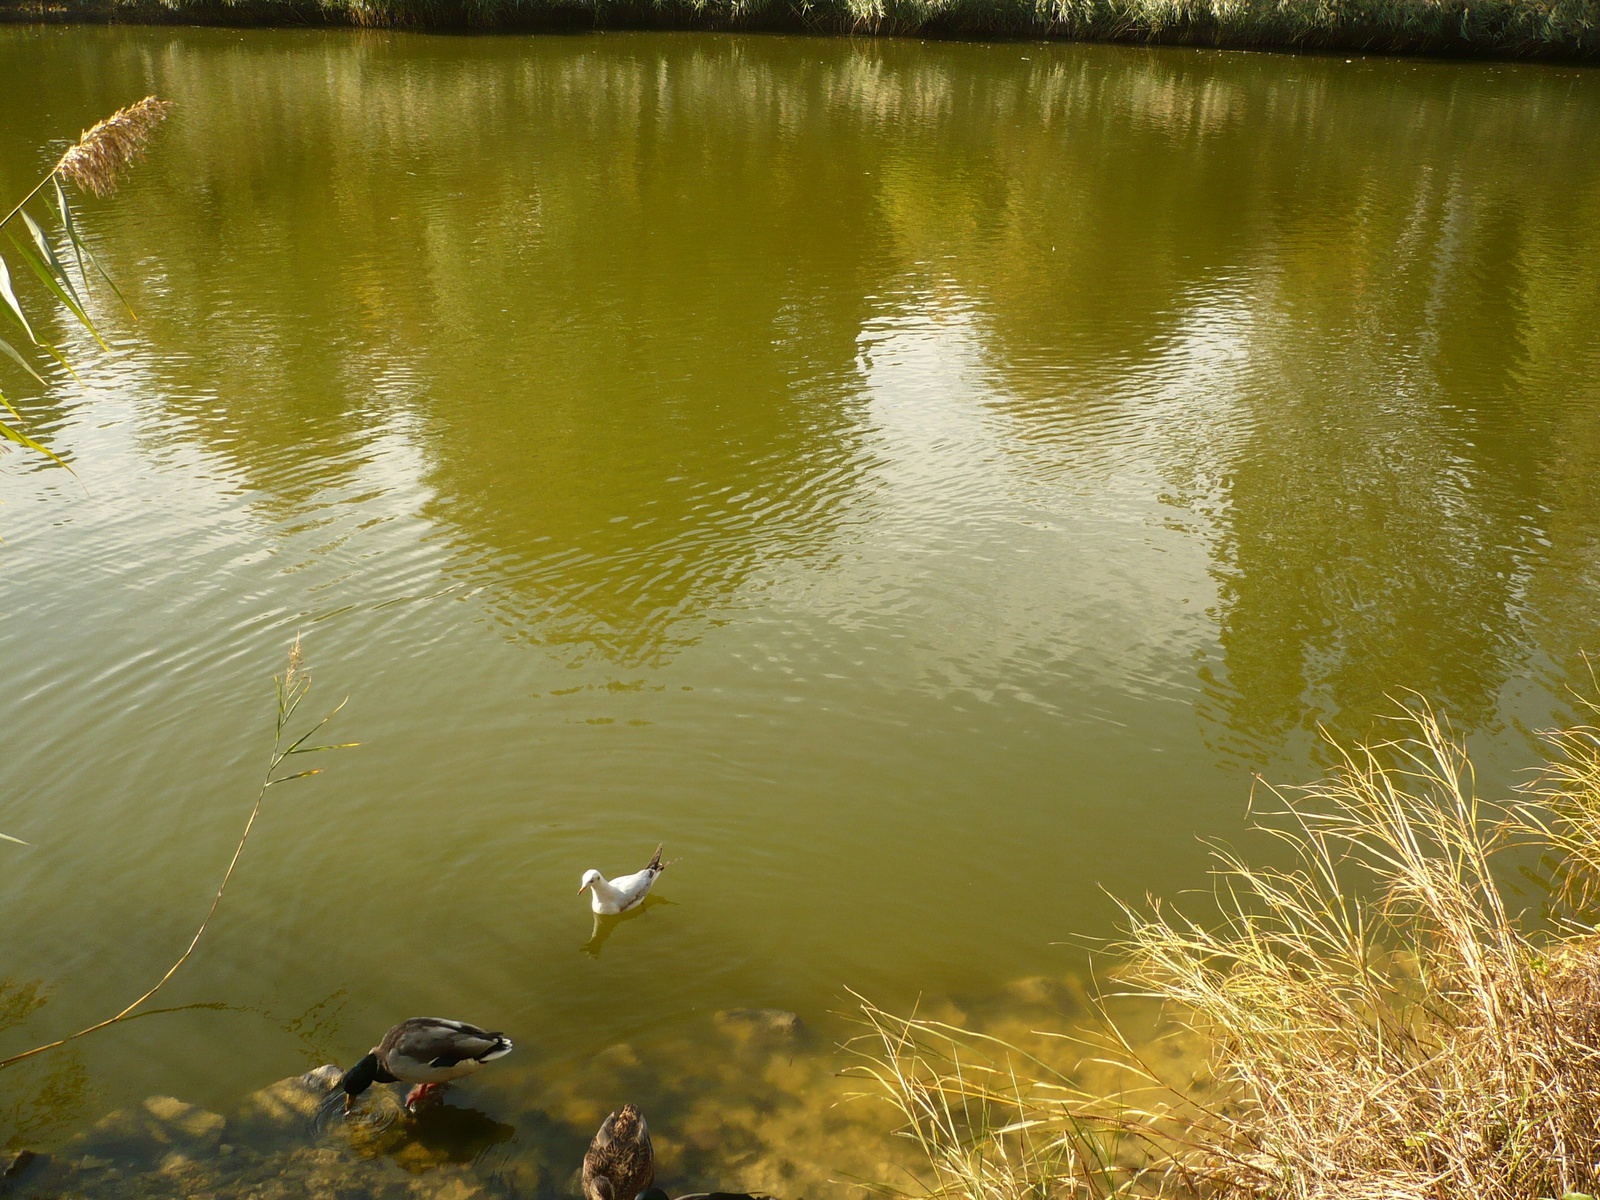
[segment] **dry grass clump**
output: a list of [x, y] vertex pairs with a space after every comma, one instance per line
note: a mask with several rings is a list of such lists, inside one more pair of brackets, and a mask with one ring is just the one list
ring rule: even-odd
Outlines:
[[[1148, 1192], [1170, 1131], [1133, 1113], [1116, 1113], [1072, 1071], [1073, 1054], [1028, 1052], [1012, 1041], [929, 1017], [897, 1017], [862, 999], [859, 1011], [870, 1033], [850, 1045], [857, 1059], [847, 1073], [874, 1085], [866, 1095], [890, 1102], [901, 1121], [899, 1136], [914, 1142], [930, 1172], [905, 1187], [884, 1181], [874, 1186], [887, 1196], [921, 1195], [969, 1200], [1096, 1200]], [[1082, 1049], [1088, 1044], [1062, 1034], [1043, 1035]]]
[[55, 171], [81, 188], [103, 198], [114, 193], [121, 173], [140, 159], [155, 128], [165, 119], [174, 104], [154, 96], [148, 96], [139, 102], [123, 107], [82, 134], [79, 141], [67, 150], [58, 162]]
[[[1600, 730], [1584, 727], [1548, 735], [1555, 762], [1528, 794], [1494, 807], [1478, 799], [1464, 747], [1428, 709], [1419, 707], [1403, 740], [1343, 750], [1325, 780], [1287, 795], [1275, 831], [1290, 853], [1289, 866], [1261, 869], [1220, 851], [1216, 914], [1205, 920], [1181, 918], [1159, 902], [1126, 910], [1132, 924], [1121, 979], [1164, 1002], [1169, 1013], [1206, 1047], [1207, 1068], [1190, 1080], [1164, 1078], [1114, 1030], [1108, 1046], [1128, 1085], [1115, 1103], [1082, 1087], [1079, 1076], [1038, 1070], [1034, 1057], [961, 1031], [867, 1012], [876, 1036], [867, 1073], [904, 1114], [907, 1134], [921, 1142], [931, 1173], [918, 1184], [930, 1194], [976, 1200], [1165, 1195], [1333, 1200], [1527, 1200], [1593, 1192], [1600, 1181], [1600, 937], [1578, 917], [1600, 889]], [[1543, 850], [1556, 883], [1543, 915], [1510, 911], [1494, 856], [1517, 849], [1531, 857]]]
[[1509, 911], [1490, 861], [1494, 851], [1560, 830], [1580, 835], [1586, 814], [1600, 813], [1600, 791], [1571, 792], [1564, 806], [1573, 814], [1535, 825], [1539, 809], [1522, 805], [1489, 808], [1474, 795], [1472, 770], [1459, 742], [1424, 708], [1407, 740], [1343, 751], [1328, 778], [1293, 797], [1281, 835], [1296, 859], [1291, 870], [1261, 870], [1223, 854], [1222, 918], [1213, 928], [1167, 915], [1158, 904], [1133, 918], [1131, 977], [1182, 1008], [1189, 1023], [1213, 1042], [1216, 1074], [1234, 1089], [1236, 1102], [1201, 1126], [1212, 1161], [1191, 1161], [1223, 1194], [1435, 1200], [1443, 1195], [1518, 1200], [1593, 1188], [1600, 1135], [1600, 957], [1591, 936], [1524, 930]]

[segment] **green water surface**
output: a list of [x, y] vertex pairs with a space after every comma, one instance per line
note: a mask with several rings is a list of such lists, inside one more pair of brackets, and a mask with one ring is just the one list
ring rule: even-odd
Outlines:
[[[32, 844], [0, 849], [0, 1057], [110, 1014], [152, 983], [187, 943], [234, 848], [270, 745], [273, 676], [297, 632], [338, 738], [363, 743], [270, 798], [215, 924], [160, 1006], [207, 1005], [138, 1020], [0, 1079], [0, 1145], [53, 1146], [115, 1106], [163, 1092], [213, 1108], [321, 1061], [352, 1062], [401, 1016], [447, 1014], [508, 1031], [519, 1048], [451, 1100], [517, 1130], [510, 1155], [586, 1134], [535, 1096], [647, 1101], [662, 1144], [686, 1146], [669, 1186], [781, 1186], [764, 1148], [684, 1134], [678, 1112], [717, 1101], [715, 1013], [742, 1006], [798, 1012], [822, 1063], [853, 988], [887, 1006], [978, 1003], [1026, 977], [1084, 971], [1082, 940], [1114, 932], [1117, 897], [1205, 886], [1205, 838], [1241, 839], [1253, 771], [1292, 784], [1319, 772], [1316, 727], [1363, 736], [1404, 687], [1422, 692], [1470, 736], [1488, 792], [1538, 760], [1527, 731], [1561, 718], [1600, 632], [1600, 73], [1570, 68], [1032, 44], [989, 45], [666, 34], [445, 37], [346, 31], [0, 28], [0, 197], [9, 205], [95, 119], [152, 91], [179, 107], [121, 193], [78, 214], [141, 320], [97, 293], [109, 354], [23, 293], [84, 375], [41, 390], [3, 362], [0, 385], [72, 460], [77, 478], [16, 452], [0, 462], [0, 829]], [[579, 875], [636, 869], [659, 841], [679, 857], [644, 914], [594, 934]], [[788, 1149], [811, 1196], [831, 1169], [826, 1142]], [[788, 1085], [775, 1075], [740, 1094], [778, 1106]], [[614, 1093], [619, 1055], [648, 1096]]]

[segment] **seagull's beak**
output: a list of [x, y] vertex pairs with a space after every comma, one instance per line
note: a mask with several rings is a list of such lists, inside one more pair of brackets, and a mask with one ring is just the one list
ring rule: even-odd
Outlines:
[[580, 895], [585, 891], [588, 885], [586, 884], [581, 886], [577, 891], [577, 894]]

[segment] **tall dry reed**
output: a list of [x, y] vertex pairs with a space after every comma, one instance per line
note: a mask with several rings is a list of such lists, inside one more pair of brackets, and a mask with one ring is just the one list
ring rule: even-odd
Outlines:
[[160, 991], [192, 956], [219, 907], [271, 788], [321, 773], [321, 768], [299, 769], [299, 756], [355, 747], [358, 743], [307, 744], [344, 706], [348, 699], [339, 703], [329, 713], [296, 735], [291, 727], [299, 706], [311, 688], [311, 679], [303, 665], [300, 638], [298, 634], [289, 652], [284, 675], [274, 677], [277, 703], [275, 737], [258, 792], [232, 856], [208, 910], [185, 949], [155, 984], [117, 1013], [90, 1026], [0, 1060], [0, 1070], [129, 1019]]
[[[1538, 784], [1496, 806], [1479, 799], [1463, 745], [1428, 708], [1415, 707], [1405, 737], [1373, 746], [1337, 747], [1335, 767], [1311, 788], [1276, 792], [1285, 809], [1270, 825], [1287, 850], [1287, 866], [1260, 867], [1219, 851], [1216, 902], [1205, 919], [1183, 917], [1159, 901], [1125, 909], [1130, 925], [1119, 978], [1164, 1003], [1169, 1016], [1204, 1049], [1204, 1068], [1189, 1080], [1164, 1078], [1113, 1025], [1103, 1048], [1127, 1082], [1115, 1103], [1085, 1087], [1074, 1071], [1040, 1070], [1038, 1057], [960, 1029], [863, 1009], [874, 1032], [865, 1074], [904, 1113], [906, 1133], [922, 1144], [929, 1171], [909, 1191], [972, 1200], [1157, 1194], [1314, 1200], [1528, 1200], [1593, 1192], [1600, 1181], [1600, 939], [1582, 917], [1600, 885], [1600, 731], [1584, 726], [1547, 735], [1553, 762]], [[1545, 855], [1557, 884], [1543, 913], [1512, 911], [1497, 854]]]

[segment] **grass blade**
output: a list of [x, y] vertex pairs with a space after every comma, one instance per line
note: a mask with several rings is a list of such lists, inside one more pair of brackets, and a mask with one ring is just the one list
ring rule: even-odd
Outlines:
[[4, 299], [16, 321], [20, 324], [32, 342], [38, 345], [38, 339], [34, 333], [14, 293], [10, 275], [4, 259], [0, 256], [0, 298]]
[[114, 280], [100, 263], [80, 234], [58, 177], [52, 176], [57, 202], [63, 225], [72, 243], [85, 288], [90, 287], [84, 261], [94, 266], [97, 272], [114, 294], [133, 320], [137, 321], [138, 317]]
[[121, 303], [131, 319], [138, 321], [138, 316], [124, 296], [116, 282], [100, 263], [87, 244], [80, 244], [81, 252], [116, 296]]
[[87, 386], [68, 361], [54, 346], [47, 342], [42, 342], [38, 344], [49, 353], [71, 376], [80, 386]]
[[87, 274], [84, 265], [82, 242], [77, 232], [70, 208], [60, 183], [59, 175], [52, 174], [51, 178], [54, 190], [56, 206], [64, 228], [73, 247], [85, 289], [89, 287]]
[[37, 372], [32, 365], [27, 362], [16, 349], [3, 339], [0, 339], [0, 353], [11, 358], [39, 383], [44, 386], [48, 387], [48, 383]]
[[[0, 422], [0, 438], [33, 450], [44, 455], [73, 474], [69, 465], [47, 447], [26, 435], [14, 427], [4, 422]], [[5, 406], [9, 411], [12, 407], [7, 403]]]
[[110, 349], [81, 307], [63, 287], [49, 267], [32, 251], [8, 231], [8, 238], [35, 275], [70, 309], [103, 349]]
[[69, 275], [40, 227], [26, 211], [18, 213], [27, 227], [34, 243], [40, 254], [49, 265], [52, 271], [79, 306], [83, 308], [83, 302], [72, 282]]
[[[134, 1001], [112, 1016], [53, 1041], [0, 1059], [0, 1070], [126, 1020], [161, 990], [189, 959], [208, 929], [220, 905], [256, 822], [262, 811], [269, 787], [273, 783], [272, 772], [281, 758], [281, 745], [285, 729], [280, 718], [271, 762], [228, 867], [205, 915], [187, 947], [160, 979]], [[290, 654], [289, 668], [277, 685], [280, 714], [286, 691], [296, 691], [302, 697], [306, 691], [294, 678], [299, 664], [300, 643], [298, 637]]]
[[30, 844], [22, 840], [0, 832], [0, 840], [6, 841], [25, 846]]
[[323, 768], [315, 768], [271, 779], [265, 786], [270, 787], [281, 783], [316, 775], [322, 773]]

